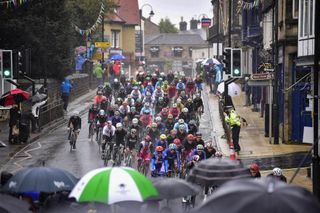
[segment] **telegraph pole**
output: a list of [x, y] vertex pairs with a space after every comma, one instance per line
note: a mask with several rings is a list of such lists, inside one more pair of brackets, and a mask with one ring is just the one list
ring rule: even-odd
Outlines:
[[231, 22], [232, 14], [231, 16], [232, 12], [232, 0], [229, 0], [229, 13], [228, 28], [228, 41], [229, 47], [233, 48], [232, 47], [231, 40], [231, 30], [232, 28], [231, 29], [232, 20]]
[[[319, 146], [319, 123], [318, 125], [319, 119], [319, 84], [319, 65], [320, 57], [319, 53], [320, 43], [319, 38], [320, 40], [320, 29], [319, 27], [315, 27], [315, 35], [314, 42], [315, 40], [314, 51], [314, 68], [313, 81], [314, 79], [313, 87], [313, 91], [314, 91], [313, 95], [314, 99], [313, 104], [313, 145], [312, 168], [313, 173], [312, 177], [313, 187], [313, 192], [314, 194], [318, 199], [320, 202], [320, 183], [319, 179], [320, 175], [320, 169]], [[320, 22], [320, 20], [319, 15], [314, 14], [315, 18], [315, 25], [313, 26], [319, 26]], [[315, 11], [319, 11], [320, 10], [320, 6], [319, 1], [315, 1]]]

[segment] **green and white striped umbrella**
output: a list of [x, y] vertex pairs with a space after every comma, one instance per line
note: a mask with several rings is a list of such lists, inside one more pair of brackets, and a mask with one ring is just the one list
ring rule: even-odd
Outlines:
[[158, 192], [149, 179], [137, 171], [131, 168], [125, 167], [107, 167], [103, 168], [97, 169], [91, 171], [82, 177], [73, 189], [69, 196], [69, 197], [73, 197], [79, 202], [100, 202], [104, 203], [111, 204], [124, 201], [138, 201], [142, 202], [147, 198], [158, 195]]

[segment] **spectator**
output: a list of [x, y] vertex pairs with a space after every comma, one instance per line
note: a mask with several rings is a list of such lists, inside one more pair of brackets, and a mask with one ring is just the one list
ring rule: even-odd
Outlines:
[[30, 109], [26, 111], [22, 113], [21, 112], [21, 116], [19, 126], [19, 139], [21, 143], [26, 143], [30, 135], [30, 122], [33, 118], [33, 116], [31, 111]]
[[103, 79], [104, 72], [102, 68], [102, 66], [99, 62], [98, 65], [97, 63], [94, 69], [94, 73], [99, 82], [99, 85], [104, 85], [104, 77]]
[[241, 117], [236, 113], [234, 109], [229, 110], [224, 113], [225, 115], [225, 119], [226, 123], [230, 126], [232, 133], [232, 138], [235, 151], [238, 152], [241, 150], [239, 143], [239, 137], [241, 125]]
[[69, 98], [72, 87], [72, 85], [70, 79], [66, 78], [65, 78], [64, 82], [62, 82], [61, 86], [60, 90], [61, 88], [61, 97], [63, 101], [63, 108], [66, 112], [67, 110], [68, 105], [69, 101]]
[[281, 169], [277, 167], [273, 169], [272, 173], [267, 176], [270, 177], [271, 177], [276, 179], [280, 181], [282, 181], [286, 183], [287, 183], [287, 179], [283, 174], [282, 169]]
[[10, 110], [9, 128], [9, 143], [16, 143], [17, 141], [17, 134], [16, 130], [18, 130], [19, 123], [18, 122], [20, 119], [20, 111], [17, 105], [13, 105], [11, 109]]

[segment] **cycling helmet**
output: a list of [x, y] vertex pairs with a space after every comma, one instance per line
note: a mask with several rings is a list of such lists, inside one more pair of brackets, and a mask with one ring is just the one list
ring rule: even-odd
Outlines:
[[181, 142], [180, 139], [176, 138], [176, 140], [175, 138], [173, 142], [177, 147], [180, 146], [181, 146]]
[[187, 99], [188, 102], [192, 102], [192, 99], [190, 98]]
[[157, 152], [162, 152], [163, 151], [163, 147], [161, 146], [157, 146], [155, 150]]
[[200, 156], [198, 155], [194, 155], [193, 158], [193, 160], [197, 162], [198, 160], [199, 162]]
[[138, 86], [134, 86], [133, 89], [134, 90], [138, 90], [139, 89]]
[[143, 113], [148, 115], [149, 114], [152, 112], [148, 109], [145, 109], [143, 112]]
[[175, 103], [173, 103], [172, 107], [175, 108], [177, 107], [177, 104]]
[[156, 119], [156, 122], [161, 122], [161, 120], [162, 120], [160, 116], [156, 117], [155, 121]]
[[182, 112], [188, 113], [189, 109], [188, 111], [188, 108], [183, 108]]
[[163, 79], [162, 78], [158, 78], [158, 81], [163, 81]]
[[196, 151], [204, 150], [204, 148], [202, 144], [198, 144], [196, 148], [198, 150]]
[[185, 130], [185, 126], [186, 125], [182, 124], [180, 125], [179, 126], [180, 131], [181, 130]]
[[180, 124], [184, 124], [184, 120], [183, 119], [179, 119], [178, 122]]
[[116, 110], [114, 114], [117, 116], [121, 115], [120, 114], [120, 113], [117, 109], [117, 112]]
[[138, 119], [137, 118], [133, 118], [132, 121], [133, 124], [138, 124]]
[[168, 119], [173, 119], [173, 115], [172, 114], [168, 114]]
[[150, 103], [148, 102], [147, 102], [143, 105], [146, 107], [150, 107]]
[[143, 99], [139, 98], [135, 101], [139, 103], [143, 101], [141, 100]]
[[148, 90], [146, 93], [146, 96], [151, 96], [151, 94]]
[[172, 129], [170, 132], [170, 134], [175, 134], [173, 135], [177, 134], [177, 130], [176, 129]]
[[132, 106], [131, 108], [130, 106], [130, 111], [133, 112], [131, 111], [136, 111], [136, 107]]
[[97, 93], [97, 95], [103, 95], [103, 92], [99, 90]]
[[112, 125], [112, 121], [110, 119], [109, 121], [108, 119], [107, 124]]
[[190, 120], [189, 123], [189, 125], [196, 125], [196, 121], [194, 120]]
[[157, 123], [153, 122], [151, 125], [151, 128], [157, 128]]
[[192, 134], [188, 134], [187, 136], [187, 140], [194, 140], [194, 136]]
[[114, 83], [117, 83], [118, 81], [118, 79], [116, 77], [114, 80]]
[[223, 155], [221, 152], [217, 151], [215, 154], [215, 157], [221, 158]]
[[172, 150], [176, 150], [177, 148], [176, 144], [172, 143], [169, 145], [169, 149]]
[[253, 172], [258, 172], [259, 170], [259, 166], [255, 163], [254, 163], [250, 165], [250, 170], [255, 171]]
[[100, 117], [101, 116], [104, 116], [105, 114], [105, 112], [102, 108], [99, 112]]
[[179, 104], [181, 103], [181, 99], [179, 97], [177, 100], [178, 105]]
[[198, 92], [196, 95], [197, 98], [200, 98], [200, 94]]
[[273, 169], [273, 175], [276, 176], [280, 177], [282, 174], [282, 170], [279, 168], [277, 167]]
[[133, 128], [132, 130], [131, 128], [131, 133], [134, 134], [136, 134], [137, 130]]
[[165, 99], [163, 97], [159, 97], [159, 102], [161, 102]]
[[116, 126], [116, 128], [122, 128], [122, 123], [117, 123]]
[[146, 142], [150, 142], [151, 141], [151, 137], [148, 135], [144, 137], [146, 138], [144, 139]]
[[74, 111], [73, 114], [73, 116], [79, 116], [80, 115], [78, 111]]
[[166, 140], [167, 138], [168, 137], [164, 134], [161, 134], [160, 136], [160, 140]]

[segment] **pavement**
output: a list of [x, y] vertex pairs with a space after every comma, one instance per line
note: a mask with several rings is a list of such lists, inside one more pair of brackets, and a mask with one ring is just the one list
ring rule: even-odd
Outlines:
[[43, 136], [63, 125], [65, 125], [73, 111], [77, 111], [81, 114], [86, 113], [93, 99], [96, 92], [95, 90], [90, 90], [89, 92], [70, 102], [68, 106], [68, 111], [62, 118], [58, 119], [43, 127], [40, 133], [30, 133], [30, 137], [28, 143], [22, 144], [12, 144], [8, 143], [8, 138], [9, 130], [8, 121], [4, 121], [0, 122], [0, 141], [6, 145], [5, 147], [0, 147], [0, 169], [19, 151], [23, 149]]
[[[241, 127], [240, 140], [241, 152], [237, 155], [237, 159], [245, 160], [246, 159], [256, 161], [262, 158], [272, 158], [280, 156], [284, 156], [287, 154], [304, 153], [309, 151], [312, 145], [300, 144], [282, 144], [281, 142], [277, 145], [269, 143], [269, 138], [264, 136], [264, 118], [261, 117], [259, 112], [255, 112], [249, 107], [244, 106], [245, 95], [242, 93], [240, 96], [232, 97], [236, 110], [239, 115], [247, 120], [249, 126]], [[204, 93], [204, 98], [208, 98], [211, 117], [214, 125], [213, 128], [213, 132], [215, 136], [217, 149], [222, 152], [226, 156], [230, 156], [231, 152], [227, 141], [224, 136], [225, 134], [219, 112], [219, 97], [213, 94], [209, 94], [209, 89], [208, 87], [205, 95]], [[302, 168], [294, 179], [292, 183], [306, 188], [312, 192], [312, 180], [307, 175], [307, 168]], [[293, 168], [291, 169], [283, 169], [283, 172], [289, 181], [297, 169]], [[270, 170], [261, 171], [263, 177], [272, 172], [271, 170]]]

